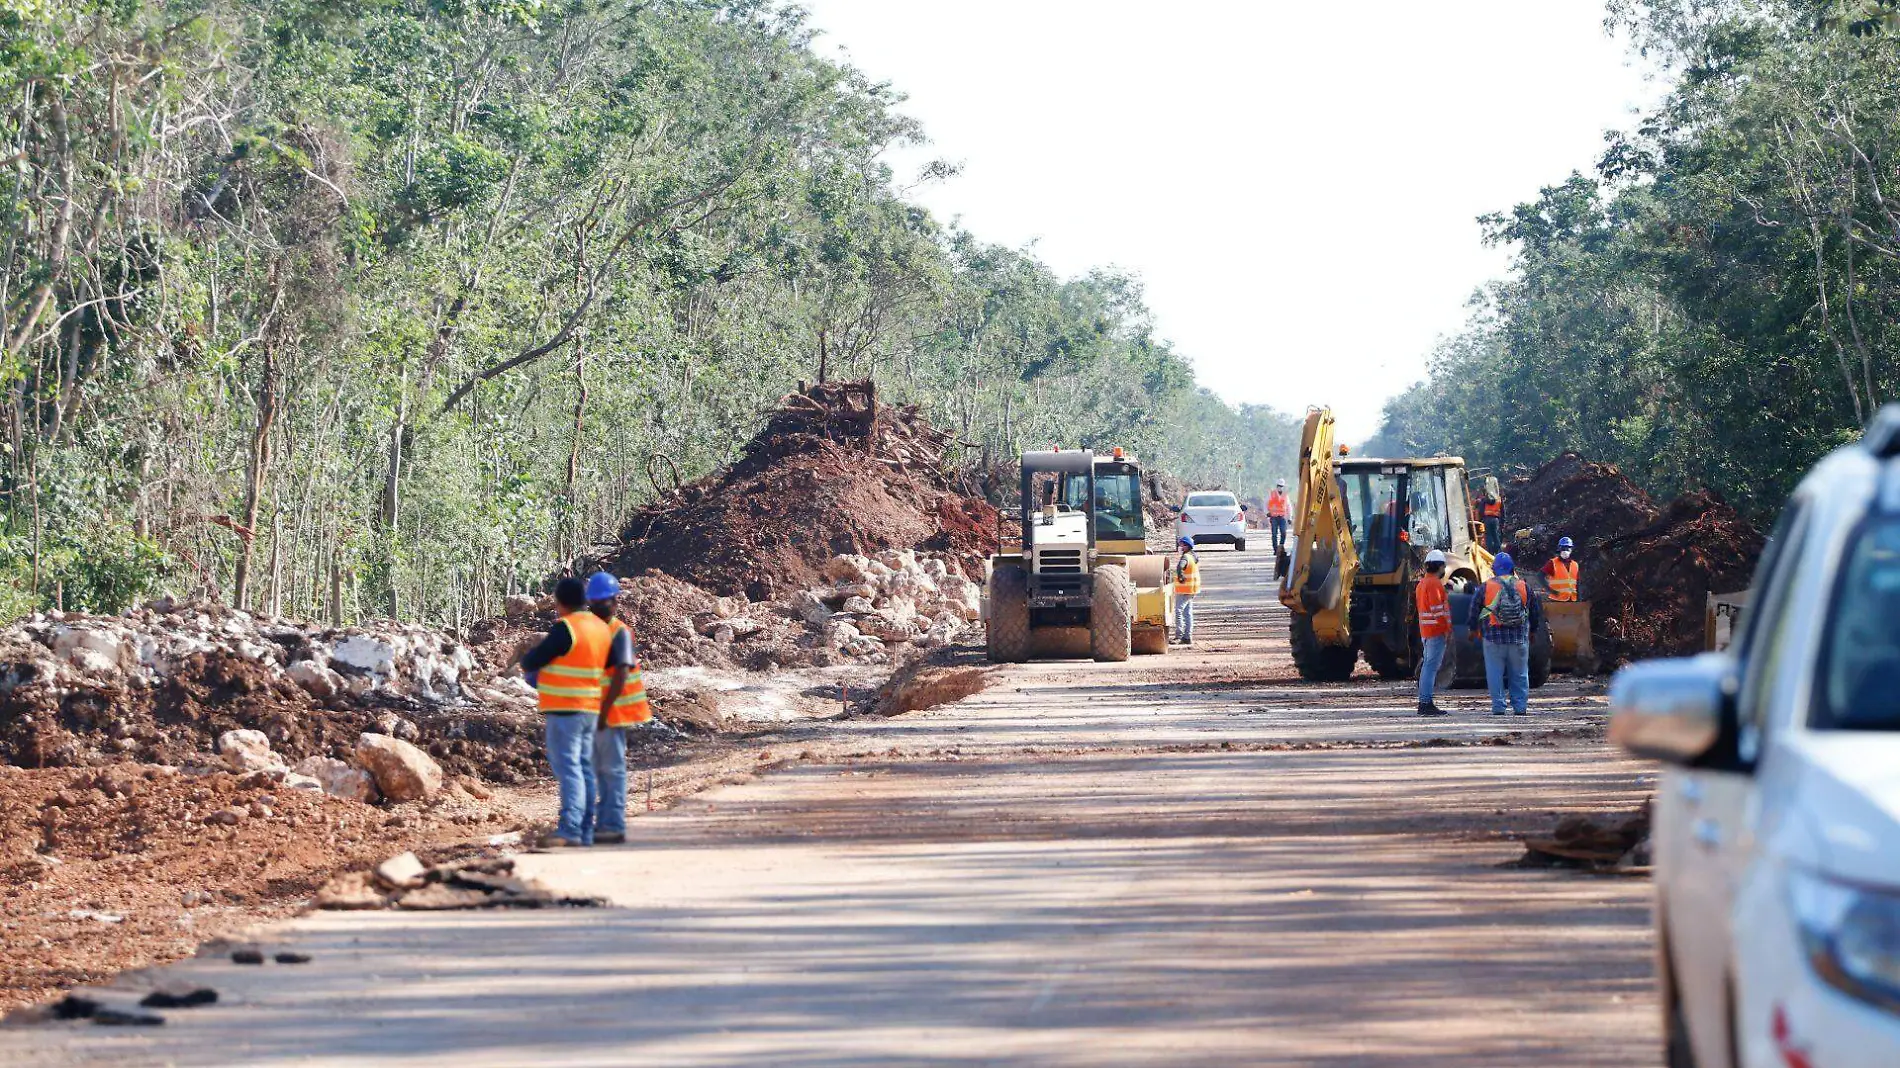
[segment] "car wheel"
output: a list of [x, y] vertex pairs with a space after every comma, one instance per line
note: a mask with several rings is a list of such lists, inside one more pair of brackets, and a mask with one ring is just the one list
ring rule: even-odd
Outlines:
[[1246, 552], [1246, 540], [1243, 538], [1237, 538], [1234, 543], [1235, 550], [1239, 552]]

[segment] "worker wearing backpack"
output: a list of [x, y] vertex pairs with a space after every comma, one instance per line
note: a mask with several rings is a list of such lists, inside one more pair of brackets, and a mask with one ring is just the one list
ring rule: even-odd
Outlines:
[[1530, 636], [1541, 626], [1541, 605], [1526, 583], [1514, 575], [1514, 562], [1508, 553], [1499, 553], [1493, 564], [1495, 577], [1485, 583], [1478, 596], [1472, 599], [1468, 625], [1474, 638], [1480, 636], [1493, 715], [1505, 714], [1507, 693], [1512, 713], [1523, 716], [1528, 712]]

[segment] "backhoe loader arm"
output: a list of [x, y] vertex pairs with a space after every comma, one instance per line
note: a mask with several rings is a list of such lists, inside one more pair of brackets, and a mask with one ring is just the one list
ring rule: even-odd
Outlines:
[[1334, 466], [1337, 452], [1334, 417], [1330, 409], [1314, 408], [1308, 410], [1302, 438], [1297, 499], [1293, 517], [1290, 565], [1279, 596], [1291, 611], [1310, 616], [1318, 639], [1326, 645], [1342, 645], [1351, 642], [1349, 615], [1351, 593], [1359, 562]]

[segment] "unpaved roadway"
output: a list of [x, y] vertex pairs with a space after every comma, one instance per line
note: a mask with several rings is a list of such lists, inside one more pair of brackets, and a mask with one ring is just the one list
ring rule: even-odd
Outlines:
[[1481, 694], [1459, 693], [1451, 720], [1416, 719], [1410, 689], [1365, 677], [1337, 687], [1291, 682], [1283, 610], [1273, 601], [1266, 553], [1203, 555], [1208, 583], [1194, 650], [1117, 665], [1039, 664], [1005, 670], [991, 690], [953, 705], [904, 717], [799, 728], [761, 741], [761, 770], [636, 820], [628, 847], [523, 857], [522, 868], [559, 888], [610, 897], [613, 908], [501, 913], [317, 913], [263, 932], [267, 947], [310, 953], [309, 965], [241, 967], [216, 954], [119, 981], [129, 988], [188, 981], [218, 989], [217, 1006], [172, 1012], [160, 1029], [48, 1024], [0, 1029], [0, 1063], [250, 1065], [1147, 1065], [1640, 1066], [1658, 1064], [1646, 879], [1515, 868], [1515, 833], [1549, 828], [1557, 813], [1627, 809], [1648, 791], [1646, 769], [1615, 757], [1600, 740], [1601, 688], [1555, 683], [1538, 694], [1530, 719], [1493, 720]]

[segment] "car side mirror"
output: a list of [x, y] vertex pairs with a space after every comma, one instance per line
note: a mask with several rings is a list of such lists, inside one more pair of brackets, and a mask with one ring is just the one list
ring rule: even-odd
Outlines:
[[1633, 665], [1616, 673], [1608, 695], [1612, 714], [1608, 729], [1608, 740], [1639, 756], [1676, 764], [1691, 764], [1709, 755], [1721, 741], [1727, 714], [1739, 686], [1736, 660], [1724, 654], [1703, 654], [1695, 657], [1654, 661]]

